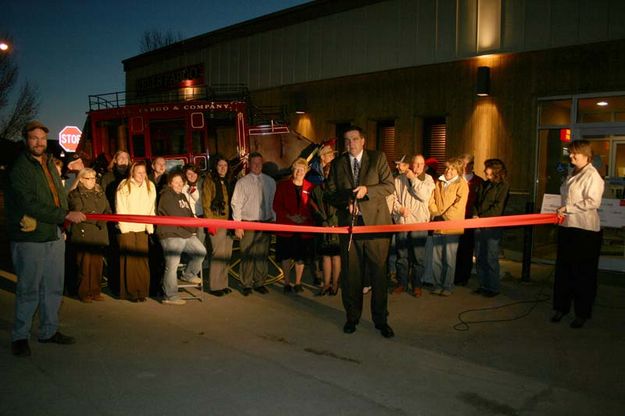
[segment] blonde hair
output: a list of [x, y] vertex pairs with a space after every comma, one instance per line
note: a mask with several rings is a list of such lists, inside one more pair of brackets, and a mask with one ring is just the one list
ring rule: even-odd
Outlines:
[[292, 163], [291, 168], [292, 174], [297, 166], [300, 165], [304, 167], [306, 173], [307, 171], [308, 173], [309, 167], [308, 162], [303, 158], [298, 158]]
[[[78, 173], [75, 180], [72, 185], [69, 191], [71, 191], [77, 188], [79, 184], [81, 179], [85, 178], [88, 174], [92, 174], [93, 176], [97, 178], [97, 174], [95, 170], [91, 168], [82, 168]], [[103, 190], [102, 189], [100, 185], [96, 183], [94, 188], [97, 192], [101, 192]]]
[[447, 166], [452, 168], [456, 170], [459, 176], [463, 173], [465, 164], [463, 160], [459, 158], [455, 157], [447, 160], [446, 163]]
[[[146, 170], [146, 175], [147, 173], [147, 169], [146, 162], [142, 160], [140, 160], [132, 163], [128, 171], [128, 176], [126, 180], [125, 181], [125, 185], [126, 185], [128, 189], [128, 193], [130, 194], [131, 190], [131, 179], [133, 178], [135, 169], [138, 167], [143, 166]], [[151, 192], [151, 182], [146, 176], [145, 180], [148, 192]]]

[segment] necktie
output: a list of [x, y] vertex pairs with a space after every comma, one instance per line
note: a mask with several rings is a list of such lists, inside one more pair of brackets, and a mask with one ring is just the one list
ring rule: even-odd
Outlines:
[[360, 168], [358, 160], [355, 158], [354, 157], [353, 164], [353, 168], [354, 182], [355, 186], [359, 186], [359, 174]]

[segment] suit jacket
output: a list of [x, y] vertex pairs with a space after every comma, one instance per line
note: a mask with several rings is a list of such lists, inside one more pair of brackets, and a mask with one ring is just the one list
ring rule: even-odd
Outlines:
[[[368, 192], [366, 197], [358, 202], [364, 225], [378, 225], [391, 224], [391, 217], [386, 198], [394, 192], [394, 181], [384, 153], [365, 149], [361, 161], [361, 167], [359, 173], [359, 185], [367, 186]], [[348, 208], [350, 200], [353, 196], [353, 189], [356, 187], [350, 162], [349, 155], [345, 153], [333, 161], [327, 183], [325, 195], [329, 202], [336, 207], [340, 226], [351, 225], [351, 215]]]

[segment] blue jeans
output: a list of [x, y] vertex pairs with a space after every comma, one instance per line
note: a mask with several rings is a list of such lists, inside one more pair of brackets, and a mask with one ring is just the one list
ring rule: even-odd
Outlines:
[[181, 280], [189, 280], [198, 276], [202, 268], [202, 263], [207, 253], [206, 249], [197, 237], [194, 235], [188, 238], [184, 238], [174, 237], [161, 239], [161, 244], [163, 249], [165, 261], [165, 269], [163, 279], [163, 290], [166, 298], [170, 300], [178, 299], [177, 270], [180, 263], [182, 253], [186, 254], [190, 257]]
[[476, 230], [476, 247], [477, 259], [476, 263], [478, 276], [480, 284], [480, 288], [497, 293], [500, 291], [500, 267], [499, 263], [500, 243], [503, 232], [501, 228], [481, 228]]
[[58, 314], [63, 294], [64, 278], [65, 243], [59, 230], [59, 240], [44, 242], [11, 242], [11, 255], [17, 278], [15, 312], [15, 320], [11, 336], [12, 341], [20, 340], [29, 338], [34, 314], [39, 308], [39, 339], [46, 339], [51, 337], [57, 332], [59, 323]]
[[422, 287], [422, 279], [425, 268], [425, 248], [427, 237], [427, 231], [412, 231], [410, 232], [404, 232], [396, 234], [397, 266], [397, 278], [398, 282], [404, 289], [408, 289], [409, 279], [413, 289]]
[[452, 291], [454, 287], [454, 281], [456, 257], [459, 239], [459, 235], [434, 234], [432, 239], [433, 245], [433, 251], [432, 264], [434, 289], [437, 290], [443, 289], [444, 290]]
[[433, 273], [432, 268], [433, 246], [433, 237], [429, 234], [426, 239], [425, 250], [425, 257], [424, 274], [422, 280], [422, 282], [426, 283], [433, 284], [433, 280], [432, 275]]

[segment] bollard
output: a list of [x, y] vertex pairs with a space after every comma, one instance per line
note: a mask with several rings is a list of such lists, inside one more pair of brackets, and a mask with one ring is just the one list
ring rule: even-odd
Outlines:
[[[531, 261], [532, 257], [533, 230], [533, 226], [524, 227], [523, 234], [523, 250], [522, 261], [521, 282], [530, 282]], [[526, 203], [526, 208], [525, 213], [529, 214], [534, 212], [534, 204], [531, 200]]]

